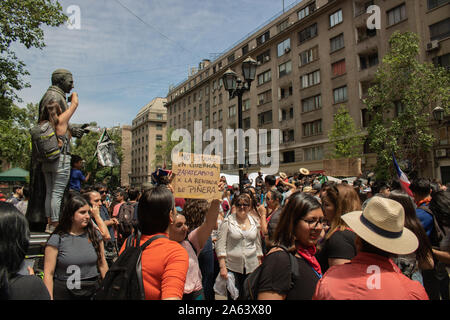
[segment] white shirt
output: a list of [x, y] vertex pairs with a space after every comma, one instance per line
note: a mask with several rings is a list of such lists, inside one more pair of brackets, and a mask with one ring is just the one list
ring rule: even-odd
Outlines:
[[244, 231], [240, 228], [236, 219], [236, 214], [234, 213], [225, 218], [219, 229], [218, 238], [216, 245], [216, 251], [217, 257], [225, 257], [226, 268], [231, 271], [243, 274], [244, 272], [244, 267], [247, 274], [252, 272], [259, 266], [259, 262], [258, 258], [263, 256], [261, 245], [260, 233], [260, 229], [259, 225], [249, 213], [248, 217], [251, 225], [249, 229]]

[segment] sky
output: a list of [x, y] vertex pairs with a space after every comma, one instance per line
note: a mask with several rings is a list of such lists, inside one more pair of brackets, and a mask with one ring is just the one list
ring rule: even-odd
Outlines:
[[[23, 107], [28, 103], [38, 103], [51, 83], [51, 75], [54, 70], [61, 68], [70, 70], [74, 78], [74, 90], [79, 96], [79, 106], [71, 121], [73, 123], [88, 123], [95, 120], [100, 127], [107, 127], [130, 124], [140, 109], [156, 97], [167, 97], [169, 85], [176, 85], [187, 79], [189, 68], [196, 67], [204, 59], [214, 60], [212, 54], [225, 52], [251, 32], [264, 25], [268, 20], [282, 12], [284, 3], [285, 9], [300, 0], [111, 0], [59, 0], [64, 12], [73, 19], [75, 28], [65, 25], [56, 28], [44, 27], [46, 47], [41, 50], [36, 48], [28, 49], [21, 45], [14, 45], [13, 49], [31, 74], [26, 79], [32, 87], [21, 90], [18, 94], [24, 101], [18, 105]], [[74, 11], [68, 11], [73, 6], [79, 7], [79, 15]]]

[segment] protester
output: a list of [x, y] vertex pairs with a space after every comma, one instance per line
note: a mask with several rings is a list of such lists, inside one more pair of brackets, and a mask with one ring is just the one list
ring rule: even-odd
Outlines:
[[417, 217], [413, 200], [404, 192], [395, 190], [389, 193], [388, 198], [399, 202], [403, 207], [405, 214], [405, 219], [404, 226], [413, 232], [417, 237], [419, 242], [418, 249], [413, 253], [406, 255], [399, 255], [392, 259], [399, 267], [404, 275], [423, 284], [422, 270], [428, 270], [433, 269], [434, 265], [431, 244], [427, 236], [423, 227]]
[[[163, 235], [164, 237], [156, 239], [148, 245], [142, 254], [141, 262], [143, 283], [146, 300], [181, 300], [183, 296], [185, 282], [189, 264], [189, 257], [187, 251], [178, 243], [169, 239], [169, 233], [170, 225], [175, 223], [176, 215], [175, 204], [173, 195], [166, 185], [159, 185], [155, 187], [145, 191], [139, 199], [138, 210], [138, 228], [142, 235], [140, 239], [140, 245], [142, 245], [148, 240], [154, 236], [159, 235]], [[121, 254], [124, 250], [128, 240], [122, 245]]]
[[76, 155], [72, 155], [71, 160], [71, 167], [69, 183], [69, 188], [70, 190], [80, 192], [81, 190], [81, 184], [82, 182], [86, 182], [89, 180], [90, 176], [90, 171], [85, 177], [83, 174], [81, 170], [83, 165], [83, 160], [80, 156]]
[[8, 198], [7, 202], [12, 204], [15, 205], [19, 203], [23, 197], [23, 187], [18, 185], [13, 187], [13, 193], [9, 199]]
[[[73, 194], [64, 206], [61, 216], [60, 222], [53, 233], [50, 237], [45, 248], [44, 271], [44, 282], [53, 300], [87, 300], [91, 299], [99, 287], [99, 281], [104, 278], [108, 270], [108, 266], [105, 258], [103, 241], [100, 233], [95, 229], [90, 216], [90, 207], [85, 198], [77, 194]], [[70, 287], [70, 278], [75, 274], [79, 274], [80, 284], [81, 288], [78, 288], [74, 285]]]
[[58, 139], [58, 144], [60, 148], [60, 156], [58, 160], [51, 162], [43, 162], [42, 166], [46, 187], [46, 191], [45, 210], [48, 223], [46, 231], [51, 233], [58, 224], [62, 199], [70, 177], [70, 165], [71, 161], [70, 148], [70, 133], [68, 129], [70, 120], [78, 106], [78, 95], [74, 92], [71, 96], [71, 102], [70, 106], [66, 111], [62, 112], [61, 108], [58, 102], [54, 101], [50, 101], [44, 105], [38, 120], [39, 124], [49, 122], [53, 128]]
[[349, 212], [361, 210], [361, 205], [360, 200], [357, 194], [351, 186], [339, 184], [341, 185], [334, 185], [325, 189], [325, 192], [322, 197], [322, 203], [325, 216], [329, 226], [317, 257], [323, 272], [327, 271], [329, 267], [348, 262], [356, 255], [355, 238], [355, 233], [342, 221], [342, 216]]
[[263, 175], [261, 171], [258, 171], [258, 175], [255, 179], [255, 187], [258, 199], [258, 202], [259, 200], [261, 204], [261, 196], [264, 192], [264, 182]]
[[280, 218], [280, 214], [282, 209], [281, 204], [283, 197], [281, 193], [276, 190], [272, 190], [266, 193], [266, 202], [267, 206], [266, 210], [263, 210], [261, 216], [261, 228], [262, 234], [264, 238], [264, 242], [267, 250], [269, 250], [273, 245], [273, 235], [276, 228], [279, 222]]
[[50, 295], [46, 287], [43, 282], [39, 277], [35, 276], [32, 268], [25, 265], [25, 255], [28, 250], [30, 237], [30, 233], [27, 219], [10, 203], [0, 202], [0, 296], [0, 300], [50, 300]]
[[[251, 209], [251, 197], [247, 194], [240, 194], [236, 200], [236, 213], [232, 213], [224, 220], [219, 229], [218, 238], [216, 245], [216, 252], [220, 268], [220, 276], [227, 280], [229, 271], [234, 274], [236, 288], [241, 291], [246, 276], [255, 270], [259, 265], [263, 256], [260, 235], [260, 230], [258, 222], [249, 214]], [[228, 291], [228, 299], [232, 298]]]
[[115, 204], [113, 208], [113, 210], [112, 217], [113, 217], [117, 218], [120, 209], [123, 204], [126, 203], [127, 198], [127, 194], [124, 189], [120, 189], [115, 192], [114, 197]]
[[[259, 289], [258, 300], [309, 300], [312, 298], [316, 285], [322, 274], [320, 266], [314, 256], [316, 249], [316, 245], [323, 230], [324, 215], [319, 202], [313, 196], [298, 191], [294, 193], [289, 197], [286, 205], [283, 209], [280, 215], [280, 220], [274, 234], [273, 240], [275, 246], [282, 245], [290, 250], [290, 254], [294, 254], [298, 264], [298, 277], [292, 280], [291, 267], [289, 257], [284, 250], [277, 248], [273, 248], [264, 259], [258, 286]], [[291, 288], [291, 281], [295, 282]]]
[[380, 197], [373, 197], [362, 212], [358, 211], [345, 214], [341, 217], [347, 225], [357, 234], [356, 243], [358, 254], [348, 263], [330, 267], [326, 273], [317, 285], [313, 300], [413, 300], [428, 300], [427, 293], [421, 284], [406, 277], [390, 258], [394, 253], [403, 255], [413, 253], [418, 247], [418, 240], [412, 231], [404, 227], [405, 212], [401, 204], [393, 200]]
[[24, 215], [26, 215], [26, 213], [30, 196], [30, 193], [28, 187], [23, 187], [22, 190], [23, 198], [15, 205], [18, 210]]
[[[210, 241], [210, 235], [216, 224], [220, 209], [220, 200], [213, 200], [210, 205], [206, 200], [188, 199], [186, 203], [182, 214], [178, 213], [173, 224], [169, 226], [169, 238], [181, 244], [186, 250], [189, 256], [189, 268], [187, 273], [184, 291], [183, 300], [204, 300], [205, 296], [199, 255], [203, 250], [207, 242]], [[209, 279], [208, 287], [209, 299], [211, 296], [211, 292], [214, 281], [214, 258], [211, 245], [209, 259], [205, 259], [207, 264], [202, 266], [206, 268], [206, 274]]]

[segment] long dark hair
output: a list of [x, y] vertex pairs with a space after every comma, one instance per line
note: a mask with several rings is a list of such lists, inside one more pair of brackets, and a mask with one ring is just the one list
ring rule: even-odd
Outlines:
[[186, 199], [183, 210], [183, 214], [186, 219], [186, 224], [188, 227], [190, 232], [202, 225], [205, 220], [205, 217], [207, 213], [209, 208], [208, 201], [203, 199]]
[[317, 199], [313, 196], [300, 191], [296, 191], [287, 198], [287, 202], [280, 214], [280, 219], [275, 231], [273, 238], [275, 245], [283, 245], [292, 250], [295, 248], [295, 228], [298, 222], [310, 212], [321, 207], [321, 206]]
[[439, 191], [434, 193], [430, 202], [429, 207], [435, 216], [440, 225], [450, 228], [450, 191]]
[[8, 299], [8, 280], [18, 272], [24, 259], [29, 246], [30, 235], [28, 222], [23, 214], [13, 205], [9, 203], [0, 202], [0, 299]]
[[170, 190], [164, 185], [159, 185], [144, 192], [139, 201], [138, 208], [138, 229], [145, 235], [150, 235], [158, 233], [162, 233], [166, 231], [170, 222], [170, 212], [174, 209], [175, 205], [174, 197]]
[[428, 260], [428, 256], [432, 253], [432, 248], [431, 243], [420, 221], [417, 217], [415, 208], [413, 200], [408, 196], [405, 192], [397, 190], [393, 190], [387, 198], [394, 200], [398, 202], [403, 206], [405, 213], [405, 219], [404, 226], [408, 229], [412, 231], [417, 237], [419, 241], [419, 245], [416, 251], [417, 260], [421, 262], [425, 262]]
[[48, 121], [52, 126], [55, 130], [58, 123], [59, 122], [58, 117], [61, 113], [61, 109], [59, 104], [56, 101], [52, 100], [47, 103], [44, 106], [39, 118], [39, 123], [46, 121]]
[[[64, 205], [60, 218], [58, 226], [55, 229], [53, 233], [57, 234], [62, 237], [66, 236], [70, 232], [74, 215], [77, 210], [86, 205], [90, 206], [87, 200], [83, 196], [76, 194], [71, 194], [67, 201]], [[91, 218], [86, 228], [88, 238], [92, 244], [96, 252], [98, 258], [98, 262], [101, 263], [102, 256], [100, 250], [100, 239], [98, 236], [93, 224], [92, 218]]]

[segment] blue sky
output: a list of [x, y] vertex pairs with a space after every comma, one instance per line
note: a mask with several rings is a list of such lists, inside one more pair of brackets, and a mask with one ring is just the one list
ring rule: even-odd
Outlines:
[[[79, 95], [80, 105], [71, 122], [80, 123], [95, 121], [101, 126], [108, 126], [130, 124], [138, 111], [155, 97], [165, 97], [171, 84], [177, 84], [187, 78], [189, 68], [198, 66], [202, 59], [211, 59], [211, 54], [223, 52], [246, 35], [283, 10], [282, 0], [129, 0], [59, 0], [65, 12], [72, 4], [80, 7], [81, 29], [71, 30], [65, 26], [57, 28], [44, 28], [46, 48], [42, 49], [28, 49], [18, 45], [14, 46], [17, 56], [24, 61], [31, 75], [27, 79], [32, 87], [21, 91], [19, 95], [23, 100], [22, 106], [30, 102], [37, 103], [50, 85], [50, 74], [57, 68], [66, 68], [74, 74], [75, 90]], [[299, 0], [284, 0], [285, 9]]]

